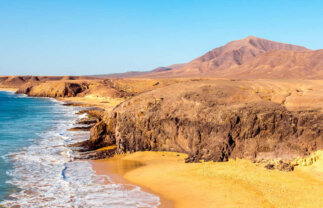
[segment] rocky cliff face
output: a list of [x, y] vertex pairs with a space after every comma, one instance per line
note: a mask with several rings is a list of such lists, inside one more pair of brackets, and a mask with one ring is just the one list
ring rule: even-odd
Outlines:
[[[192, 79], [188, 80], [94, 80], [58, 80], [42, 81], [38, 78], [33, 78], [29, 80], [16, 78], [21, 81], [26, 80], [20, 86], [18, 93], [24, 93], [31, 96], [52, 97], [90, 97], [95, 99], [98, 97], [125, 98], [129, 99], [115, 107], [112, 111], [106, 112], [102, 119], [96, 119], [91, 125], [98, 122], [91, 130], [91, 140], [78, 145], [85, 146], [91, 150], [109, 146], [116, 147], [107, 149], [98, 153], [93, 152], [92, 158], [107, 157], [117, 153], [140, 151], [172, 151], [185, 153], [189, 155], [187, 162], [195, 162], [201, 160], [225, 161], [237, 157], [255, 160], [268, 159], [277, 159], [290, 160], [299, 156], [304, 156], [316, 150], [323, 149], [323, 115], [321, 110], [323, 102], [323, 83], [319, 81], [279, 81], [261, 80], [257, 81], [213, 80]], [[7, 82], [9, 78], [2, 78], [2, 83]]]
[[28, 82], [20, 86], [17, 93], [26, 94], [30, 96], [41, 97], [55, 97], [53, 98], [62, 97], [82, 97], [90, 95], [97, 97], [111, 97], [113, 98], [118, 97], [123, 97], [130, 96], [131, 94], [120, 89], [114, 86], [113, 81], [106, 79], [108, 80], [99, 80], [93, 81], [87, 80], [81, 81], [83, 80], [77, 80], [73, 81], [69, 80], [51, 81], [43, 82]]
[[33, 84], [29, 83], [20, 87], [17, 93], [26, 94], [31, 96], [44, 97], [74, 97], [78, 94], [83, 92], [88, 89], [89, 89], [89, 84], [85, 82], [83, 83], [58, 82], [56, 83], [51, 83]]
[[299, 156], [304, 156], [315, 150], [323, 148], [323, 114], [319, 111], [289, 111], [284, 106], [265, 100], [253, 92], [234, 85], [218, 84], [208, 81], [201, 81], [197, 82], [192, 81], [162, 88], [136, 96], [126, 101], [107, 114], [103, 120], [91, 129], [91, 138], [88, 145], [93, 149], [110, 145], [116, 145], [116, 153], [120, 153], [149, 150], [154, 151], [175, 151], [189, 154], [188, 162], [193, 162], [201, 160], [225, 161], [229, 158], [268, 159], [279, 159], [289, 160]]

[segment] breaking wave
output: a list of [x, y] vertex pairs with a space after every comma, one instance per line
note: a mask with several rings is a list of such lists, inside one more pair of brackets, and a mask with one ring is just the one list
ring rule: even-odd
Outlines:
[[143, 192], [138, 186], [118, 184], [114, 183], [109, 176], [96, 175], [89, 162], [85, 161], [73, 161], [73, 152], [69, 146], [70, 144], [88, 139], [89, 132], [79, 132], [67, 131], [67, 129], [72, 128], [75, 121], [83, 116], [74, 114], [80, 109], [77, 107], [68, 107], [60, 105], [58, 102], [53, 102], [55, 116], [55, 120], [49, 129], [39, 134], [39, 138], [33, 140], [31, 145], [22, 149], [18, 152], [11, 153], [3, 156], [12, 162], [12, 169], [6, 172], [11, 177], [7, 182], [17, 187], [19, 190], [11, 194], [9, 199], [4, 200], [0, 204], [5, 207], [72, 207], [107, 207], [112, 208], [157, 207], [160, 203], [158, 197], [149, 193]]

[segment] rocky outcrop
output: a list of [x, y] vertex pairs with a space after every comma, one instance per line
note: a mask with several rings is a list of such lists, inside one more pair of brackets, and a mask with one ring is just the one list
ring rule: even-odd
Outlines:
[[58, 76], [0, 76], [0, 86], [10, 88], [8, 87], [15, 88], [19, 88], [27, 84], [40, 84], [49, 81], [59, 81], [78, 80], [96, 80], [96, 78], [95, 77], [75, 76], [64, 76], [66, 77]]
[[284, 106], [263, 99], [255, 93], [232, 85], [218, 85], [210, 81], [193, 82], [182, 83], [159, 89], [139, 95], [126, 101], [107, 114], [101, 122], [91, 129], [91, 138], [89, 142], [91, 149], [116, 144], [116, 153], [143, 151], [170, 151], [188, 153], [187, 162], [196, 162], [200, 160], [211, 161], [226, 161], [230, 158], [246, 158], [254, 160], [271, 159], [279, 158], [285, 160], [291, 160], [296, 157], [307, 155], [313, 151], [323, 148], [323, 114], [317, 110], [288, 111]]
[[16, 93], [25, 94], [30, 96], [41, 97], [55, 97], [53, 98], [62, 97], [80, 97], [91, 96], [92, 98], [99, 97], [122, 98], [135, 95], [134, 93], [126, 91], [122, 89], [113, 81], [108, 79], [102, 80], [73, 80], [73, 77], [67, 77], [66, 80], [54, 81], [41, 81], [37, 82], [29, 81], [21, 85]]
[[39, 84], [28, 84], [21, 86], [17, 92], [17, 93], [26, 94], [30, 96], [45, 97], [74, 97], [88, 89], [89, 89], [89, 84], [85, 82], [81, 83], [65, 82], [61, 81], [63, 82], [51, 82]]
[[[141, 151], [170, 151], [186, 153], [190, 155], [185, 162], [196, 162], [202, 160], [225, 161], [231, 158], [246, 158], [254, 160], [263, 160], [282, 159], [281, 163], [269, 164], [267, 168], [272, 169], [292, 170], [293, 166], [286, 162], [295, 158], [305, 156], [316, 150], [323, 149], [323, 117], [320, 108], [323, 102], [321, 82], [282, 82], [262, 80], [258, 81], [214, 80], [193, 79], [187, 80], [141, 80], [74, 80], [70, 77], [59, 81], [43, 81], [44, 77], [12, 77], [10, 82], [23, 83], [18, 92], [27, 94], [31, 96], [52, 97], [83, 97], [98, 98], [105, 97], [130, 98], [117, 106], [110, 112], [106, 112], [104, 117], [102, 109], [87, 109], [78, 113], [87, 113], [89, 118], [78, 121], [79, 126], [70, 130], [89, 130], [90, 126], [95, 125], [90, 131], [91, 139], [76, 146], [86, 147], [81, 150], [96, 150], [103, 147], [112, 146], [116, 148], [100, 151], [100, 155], [96, 155], [95, 151], [91, 152], [90, 158], [100, 158], [118, 153]], [[9, 77], [1, 77], [0, 82], [7, 82]], [[72, 102], [65, 105], [80, 105]]]

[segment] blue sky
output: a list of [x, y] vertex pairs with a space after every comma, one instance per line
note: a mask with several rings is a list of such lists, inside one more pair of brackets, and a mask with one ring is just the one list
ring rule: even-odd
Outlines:
[[173, 64], [187, 62], [214, 48], [221, 46], [232, 40], [241, 39], [249, 35], [305, 46], [311, 49], [323, 49], [323, 1], [317, 0], [306, 1], [292, 0], [272, 0], [268, 1], [238, 0], [195, 0], [97, 0], [0, 0], [0, 75], [75, 75], [102, 74], [137, 70], [142, 71]]

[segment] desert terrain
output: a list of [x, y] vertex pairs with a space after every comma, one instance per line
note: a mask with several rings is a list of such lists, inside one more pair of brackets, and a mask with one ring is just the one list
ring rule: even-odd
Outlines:
[[323, 183], [322, 155], [323, 145], [323, 73], [322, 50], [312, 50], [299, 46], [285, 44], [250, 36], [244, 39], [231, 42], [224, 46], [213, 50], [189, 63], [159, 68], [148, 72], [75, 77], [9, 76], [0, 76], [0, 88], [13, 90], [30, 96], [43, 97], [51, 97], [64, 101], [66, 105], [81, 105], [89, 108], [79, 113], [88, 113], [88, 118], [77, 123], [89, 125], [90, 139], [74, 146], [81, 149], [76, 159], [91, 159], [98, 174], [118, 173], [128, 182], [139, 185], [171, 202], [168, 207], [322, 207]]

